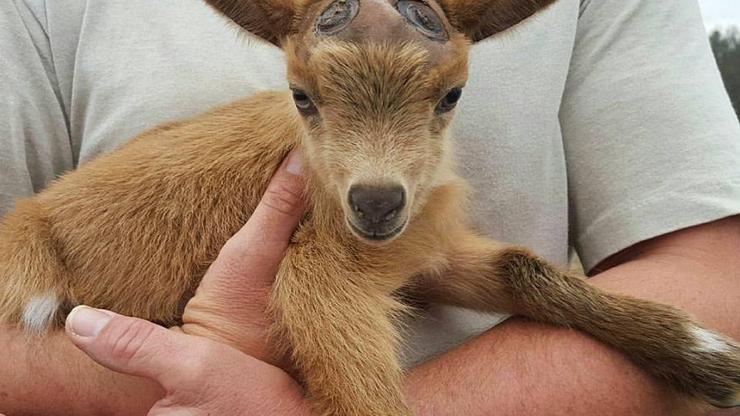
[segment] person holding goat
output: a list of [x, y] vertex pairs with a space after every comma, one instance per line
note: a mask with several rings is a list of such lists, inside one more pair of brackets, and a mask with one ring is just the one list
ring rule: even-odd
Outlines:
[[[544, 113], [534, 118], [526, 115], [535, 108], [531, 103], [527, 104], [528, 90], [521, 89], [526, 79], [518, 79], [512, 96], [500, 102], [491, 102], [491, 97], [506, 96], [512, 89], [505, 83], [517, 81], [517, 76], [527, 76], [526, 68], [506, 68], [515, 60], [514, 49], [507, 60], [505, 49], [488, 51], [495, 59], [488, 59], [485, 64], [492, 65], [492, 61], [500, 62], [503, 68], [489, 73], [496, 74], [497, 82], [476, 81], [476, 66], [471, 69], [472, 79], [468, 82], [467, 91], [476, 91], [467, 107], [461, 107], [461, 131], [456, 134], [463, 147], [462, 165], [467, 169], [475, 169], [468, 176], [477, 192], [475, 201], [477, 218], [481, 229], [501, 240], [524, 243], [554, 261], [564, 263], [566, 244], [560, 246], [563, 251], [551, 247], [553, 235], [568, 236], [566, 231], [556, 232], [549, 227], [565, 225], [567, 216], [557, 209], [564, 206], [556, 201], [565, 202], [565, 166], [571, 187], [571, 208], [576, 236], [572, 240], [578, 247], [588, 270], [608, 269], [593, 279], [593, 284], [618, 293], [630, 293], [638, 297], [658, 300], [680, 306], [693, 314], [710, 327], [731, 335], [736, 333], [731, 319], [724, 315], [735, 306], [731, 299], [725, 299], [728, 305], [725, 309], [717, 307], [718, 298], [707, 296], [715, 304], [709, 305], [687, 299], [697, 287], [708, 288], [705, 292], [719, 296], [733, 293], [733, 249], [737, 231], [737, 220], [730, 217], [737, 212], [732, 202], [737, 191], [737, 144], [727, 135], [737, 133], [736, 122], [722, 113], [710, 115], [715, 122], [728, 127], [720, 132], [712, 125], [712, 134], [706, 134], [707, 125], [703, 124], [702, 136], [704, 149], [708, 140], [713, 143], [710, 147], [723, 150], [716, 158], [711, 158], [711, 153], [704, 153], [711, 161], [712, 174], [707, 178], [705, 161], [694, 158], [671, 157], [681, 153], [680, 148], [691, 153], [695, 148], [687, 144], [680, 146], [676, 144], [674, 134], [670, 134], [673, 142], [669, 143], [647, 139], [645, 129], [649, 130], [651, 135], [662, 132], [668, 127], [658, 117], [661, 112], [646, 113], [644, 103], [637, 111], [624, 113], [617, 119], [614, 111], [610, 111], [615, 101], [622, 104], [616, 107], [623, 111], [632, 110], [628, 104], [630, 100], [645, 99], [646, 95], [640, 94], [644, 80], [640, 77], [623, 77], [624, 73], [615, 70], [610, 65], [625, 59], [625, 53], [633, 62], [651, 61], [658, 58], [643, 56], [644, 50], [620, 43], [629, 37], [641, 19], [615, 23], [615, 30], [609, 34], [615, 37], [606, 50], [600, 50], [605, 46], [587, 30], [590, 19], [611, 19], [606, 6], [560, 2], [541, 15], [540, 19], [534, 19], [513, 29], [511, 43], [519, 35], [524, 36], [529, 30], [537, 34], [535, 24], [552, 19], [567, 21], [569, 17], [578, 20], [578, 29], [571, 33], [571, 38], [577, 47], [565, 58], [547, 48], [555, 61], [560, 57], [568, 70], [560, 73], [554, 68], [550, 68], [553, 78], [540, 79], [533, 74], [539, 72], [539, 66], [526, 80], [531, 87], [531, 102], [538, 101], [536, 108]], [[523, 352], [528, 348], [539, 348], [553, 343], [540, 340], [531, 343], [527, 334], [531, 334], [532, 323], [519, 320], [511, 321], [482, 335], [462, 349], [457, 349], [423, 364], [418, 363], [454, 344], [454, 337], [461, 338], [485, 329], [486, 325], [464, 311], [431, 306], [426, 317], [429, 321], [420, 320], [413, 323], [408, 337], [410, 347], [417, 347], [405, 354], [407, 366], [414, 368], [407, 377], [412, 386], [409, 401], [434, 391], [423, 387], [439, 386], [453, 389], [456, 385], [450, 383], [449, 377], [434, 377], [435, 370], [451, 365], [460, 373], [454, 380], [463, 381], [475, 374], [470, 380], [480, 385], [481, 368], [491, 368], [491, 376], [482, 386], [493, 389], [496, 394], [475, 394], [484, 400], [477, 401], [466, 399], [458, 403], [452, 402], [451, 395], [437, 395], [443, 403], [426, 400], [418, 401], [425, 406], [441, 406], [447, 404], [466, 414], [475, 414], [459, 408], [461, 402], [466, 406], [477, 406], [471, 410], [483, 410], [489, 401], [511, 399], [518, 406], [523, 406], [521, 395], [516, 394], [517, 381], [526, 383], [526, 378], [506, 379], [515, 385], [496, 383], [502, 372], [492, 369], [506, 364], [506, 349], [498, 349], [504, 341], [513, 342], [511, 351]], [[74, 80], [58, 80], [58, 86], [46, 91], [58, 98], [59, 111], [70, 115], [69, 124], [57, 125], [62, 132], [66, 130], [71, 137], [68, 143], [71, 148], [84, 149], [89, 159], [99, 151], [101, 144], [93, 140], [86, 143], [75, 142], [83, 136], [94, 136], [96, 114], [104, 115], [106, 89], [88, 89], [78, 84], [86, 80], [85, 66], [80, 64], [91, 59], [96, 64], [96, 54], [85, 55], [83, 44], [78, 44]], [[693, 49], [685, 46], [692, 43], [683, 39], [679, 56], [698, 60], [692, 82], [681, 83], [683, 75], [676, 80], [675, 74], [660, 74], [685, 87], [679, 91], [656, 87], [647, 97], [653, 98], [661, 92], [670, 97], [674, 105], [665, 111], [681, 112], [687, 119], [698, 111], [704, 115], [703, 122], [710, 118], [697, 103], [697, 97], [704, 97], [704, 107], [709, 97], [716, 97], [717, 107], [722, 109], [727, 104], [719, 89], [716, 71], [703, 70], [709, 59], [705, 44], [699, 44]], [[10, 131], [23, 131], [22, 140], [34, 145], [7, 147], [16, 151], [24, 151], [32, 154], [25, 157], [27, 168], [34, 165], [34, 149], [40, 154], [44, 153], [42, 145], [61, 146], [64, 142], [43, 141], [30, 129], [17, 129], [24, 122], [23, 113], [9, 120]], [[635, 6], [632, 11], [645, 20], [658, 19], [667, 12], [663, 9], [667, 7], [678, 20], [692, 27], [692, 9], [690, 4], [678, 4], [669, 6]], [[24, 25], [29, 33], [25, 39], [43, 43], [43, 36], [33, 30], [33, 21], [44, 22], [43, 13], [51, 13], [51, 9], [38, 9], [32, 5], [26, 8], [22, 5], [16, 9], [20, 19], [32, 19]], [[542, 29], [552, 43], [546, 46], [568, 50], [566, 33], [554, 35], [548, 31], [559, 26], [551, 22]], [[482, 121], [470, 125], [464, 114], [491, 111], [489, 118], [497, 121], [487, 126], [503, 129], [497, 132], [486, 129]], [[54, 67], [53, 76], [58, 77], [62, 67], [69, 64], [64, 58], [64, 54], [57, 54], [53, 61], [41, 59], [35, 61], [43, 72], [49, 65]], [[699, 263], [683, 264], [679, 259], [666, 264], [660, 260], [674, 253], [688, 253], [680, 258], [692, 258], [695, 252], [710, 253]], [[122, 16], [100, 3], [85, 11], [84, 19], [90, 19], [94, 16]], [[80, 91], [90, 91], [90, 101], [99, 104], [93, 107], [85, 106], [84, 117], [80, 117], [79, 109], [70, 103], [83, 105], [74, 99]], [[117, 26], [103, 24], [105, 19], [99, 17], [85, 21], [86, 35], [97, 25], [115, 32]], [[578, 334], [555, 332], [552, 336], [564, 338], [559, 341], [584, 342]], [[661, 158], [667, 158], [672, 165], [683, 162], [679, 175], [668, 171], [666, 164], [660, 165]], [[630, 404], [665, 406], [666, 401], [651, 402], [651, 397], [641, 402], [637, 396]], [[705, 85], [697, 88], [696, 77], [702, 75], [714, 88], [707, 94]], [[538, 370], [552, 364], [552, 360], [537, 367], [535, 349], [527, 362]], [[581, 358], [586, 362], [600, 355], [595, 353], [601, 346], [595, 344], [587, 348], [597, 348], [590, 354], [582, 354]], [[675, 293], [666, 290], [661, 279], [669, 279], [673, 286], [681, 288]], [[637, 374], [624, 385], [638, 385], [640, 381], [651, 384]], [[484, 353], [487, 343], [498, 341], [494, 354]], [[536, 409], [538, 405], [536, 394], [529, 394], [526, 401]], [[551, 163], [559, 158], [568, 162], [557, 175], [557, 164]], [[78, 163], [86, 157], [71, 152], [72, 163]], [[131, 382], [130, 389], [143, 387], [127, 379], [116, 379], [107, 374], [103, 377]], [[162, 48], [151, 52], [153, 56], [167, 55], [168, 49]], [[680, 194], [659, 192], [667, 188], [686, 190]], [[527, 221], [519, 224], [505, 224], [512, 218], [521, 218]], [[693, 225], [699, 226], [656, 238], [654, 237]], [[631, 122], [635, 131], [625, 130], [624, 118]], [[475, 93], [481, 93], [484, 101], [475, 105]], [[470, 373], [465, 373], [465, 367], [455, 363], [471, 363]], [[651, 157], [650, 163], [641, 163], [637, 156]], [[582, 362], [569, 363], [568, 368], [577, 369]], [[6, 178], [12, 178], [20, 169], [10, 170]], [[514, 182], [506, 184], [517, 177], [517, 173], [527, 177]], [[544, 183], [548, 185], [541, 189], [529, 189], [530, 182], [534, 188]], [[553, 134], [560, 139], [561, 147], [555, 145]], [[637, 214], [644, 215], [636, 224], [632, 222]], [[475, 140], [476, 132], [485, 136], [484, 140]], [[695, 277], [698, 273], [703, 277], [698, 287]], [[627, 364], [613, 362], [619, 368], [629, 368]], [[13, 335], [8, 331], [8, 341], [12, 348]], [[125, 402], [113, 399], [108, 401], [107, 405]], [[537, 162], [538, 158], [548, 157], [548, 163]], [[512, 234], [507, 235], [507, 226], [525, 230], [509, 230]], [[552, 92], [552, 102], [542, 99]], [[646, 197], [637, 204], [632, 200], [642, 196]], [[656, 189], [649, 186], [659, 177]], [[563, 372], [555, 369], [552, 374], [563, 376]], [[541, 198], [549, 198], [545, 204], [537, 203]], [[552, 130], [552, 123], [561, 124], [558, 129]], [[92, 37], [96, 41], [104, 41], [106, 37]], [[108, 333], [113, 327], [107, 327], [100, 333]], [[491, 167], [490, 160], [502, 161]], [[178, 91], [166, 89], [171, 94], [177, 96]], [[670, 44], [663, 43], [660, 47], [669, 49]], [[178, 54], [162, 57], [177, 59]], [[117, 114], [124, 120], [130, 120], [126, 115]], [[684, 137], [687, 133], [683, 131], [675, 137]], [[106, 10], [95, 13], [96, 6]], [[648, 240], [636, 246], [631, 245], [642, 240]], [[720, 178], [716, 186], [710, 186], [716, 179]], [[670, 187], [671, 180], [681, 180]], [[556, 210], [543, 214], [542, 209]], [[518, 136], [523, 142], [511, 141]], [[711, 197], [703, 196], [703, 192], [710, 192]], [[490, 48], [501, 48], [500, 42]], [[485, 67], [480, 67], [479, 73], [485, 73]], [[609, 88], [610, 94], [598, 88]], [[499, 204], [510, 204], [508, 210]], [[480, 179], [490, 183], [477, 184]], [[20, 377], [13, 379], [23, 381], [23, 372]], [[480, 61], [474, 55], [473, 64]], [[632, 155], [622, 160], [622, 154]], [[490, 359], [490, 365], [480, 365]], [[501, 42], [506, 44], [506, 39], [502, 35]], [[464, 317], [463, 322], [457, 322], [460, 316]], [[560, 92], [553, 85], [561, 85]], [[601, 97], [601, 104], [593, 97]], [[466, 153], [465, 146], [473, 146]], [[500, 73], [512, 76], [502, 78]], [[619, 82], [607, 76], [618, 77]], [[486, 49], [479, 52], [485, 57]], [[16, 400], [17, 395], [13, 395], [10, 400]], [[679, 116], [671, 114], [671, 120]], [[144, 47], [143, 54], [150, 52]], [[188, 21], [184, 18], [178, 25]], [[651, 232], [645, 228], [655, 227]], [[618, 51], [612, 56], [609, 51]], [[613, 376], [615, 371], [606, 371]], [[203, 70], [214, 70], [209, 66]], [[669, 215], [664, 211], [670, 207]], [[609, 356], [616, 360], [620, 356]], [[727, 218], [719, 222], [714, 221], [722, 218]], [[538, 245], [538, 239], [545, 240]], [[528, 236], [526, 229], [532, 230]], [[515, 236], [515, 231], [523, 233]], [[484, 317], [490, 321], [494, 317]], [[649, 215], [657, 210], [658, 214]], [[44, 403], [35, 403], [38, 407]], [[659, 84], [658, 80], [650, 81]], [[442, 411], [436, 408], [435, 413]]]

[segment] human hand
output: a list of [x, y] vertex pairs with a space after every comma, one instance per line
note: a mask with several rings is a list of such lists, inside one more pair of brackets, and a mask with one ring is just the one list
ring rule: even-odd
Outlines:
[[184, 308], [182, 331], [187, 334], [201, 336], [224, 343], [258, 359], [276, 365], [284, 360], [269, 346], [266, 333], [270, 323], [265, 312], [274, 279], [289, 243], [290, 238], [305, 209], [303, 198], [305, 183], [302, 176], [300, 153], [294, 150], [282, 164], [273, 177], [262, 199], [247, 223], [224, 245], [215, 261], [205, 274], [196, 292]]
[[184, 334], [178, 330], [168, 330], [149, 322], [79, 305], [69, 315], [66, 322], [66, 332], [74, 344], [97, 362], [112, 370], [153, 380], [161, 385], [166, 394], [148, 412], [148, 416], [167, 415], [306, 415], [310, 413], [298, 384], [284, 371], [240, 352], [226, 345], [201, 337]]

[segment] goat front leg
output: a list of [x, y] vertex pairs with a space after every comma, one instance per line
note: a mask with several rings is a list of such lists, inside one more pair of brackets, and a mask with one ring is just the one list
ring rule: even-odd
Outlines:
[[470, 236], [463, 240], [451, 255], [449, 271], [421, 282], [423, 296], [430, 301], [490, 312], [506, 312], [524, 316], [540, 322], [578, 329], [623, 352], [638, 365], [656, 378], [664, 381], [679, 391], [719, 407], [732, 407], [740, 404], [740, 347], [728, 339], [701, 327], [680, 310], [669, 306], [625, 296], [608, 294], [588, 284], [584, 279], [564, 273], [524, 249], [502, 246], [478, 237]]
[[373, 283], [374, 277], [345, 269], [340, 266], [342, 262], [329, 259], [319, 250], [294, 249], [289, 252], [277, 277], [271, 301], [271, 310], [277, 321], [273, 338], [278, 344], [282, 341], [292, 359], [292, 363], [307, 390], [315, 414], [325, 416], [400, 416], [411, 415], [404, 403], [402, 395], [402, 371], [397, 359], [398, 335], [394, 325], [394, 316], [401, 312], [402, 305], [394, 300], [386, 290]]

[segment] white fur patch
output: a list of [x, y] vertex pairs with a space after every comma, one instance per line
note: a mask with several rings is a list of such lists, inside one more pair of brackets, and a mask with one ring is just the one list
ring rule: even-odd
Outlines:
[[22, 322], [27, 331], [36, 334], [43, 334], [49, 327], [56, 314], [60, 304], [58, 297], [52, 292], [48, 292], [47, 294], [40, 296], [33, 297], [26, 306], [23, 313]]
[[694, 337], [698, 346], [698, 350], [702, 352], [719, 353], [729, 352], [731, 348], [727, 342], [717, 335], [707, 330], [693, 325], [689, 330]]

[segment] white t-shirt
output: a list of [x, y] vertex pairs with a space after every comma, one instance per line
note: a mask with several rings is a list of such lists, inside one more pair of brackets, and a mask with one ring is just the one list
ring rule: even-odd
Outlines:
[[[559, 0], [554, 6], [505, 33], [472, 48], [470, 76], [454, 125], [460, 169], [475, 189], [474, 217], [480, 230], [494, 239], [525, 245], [557, 264], [566, 264], [569, 247], [575, 247], [587, 269], [632, 244], [671, 231], [740, 213], [740, 129], [712, 58], [695, 0], [648, 1], [638, 0]], [[286, 89], [283, 60], [279, 49], [243, 36], [199, 0], [69, 0], [65, 1], [13, 0], [0, 3], [0, 213], [12, 207], [14, 199], [37, 192], [58, 175], [120, 145], [142, 131], [165, 121], [186, 117], [263, 89]], [[410, 326], [405, 361], [411, 363], [447, 349], [493, 325], [499, 318], [437, 305]]]

